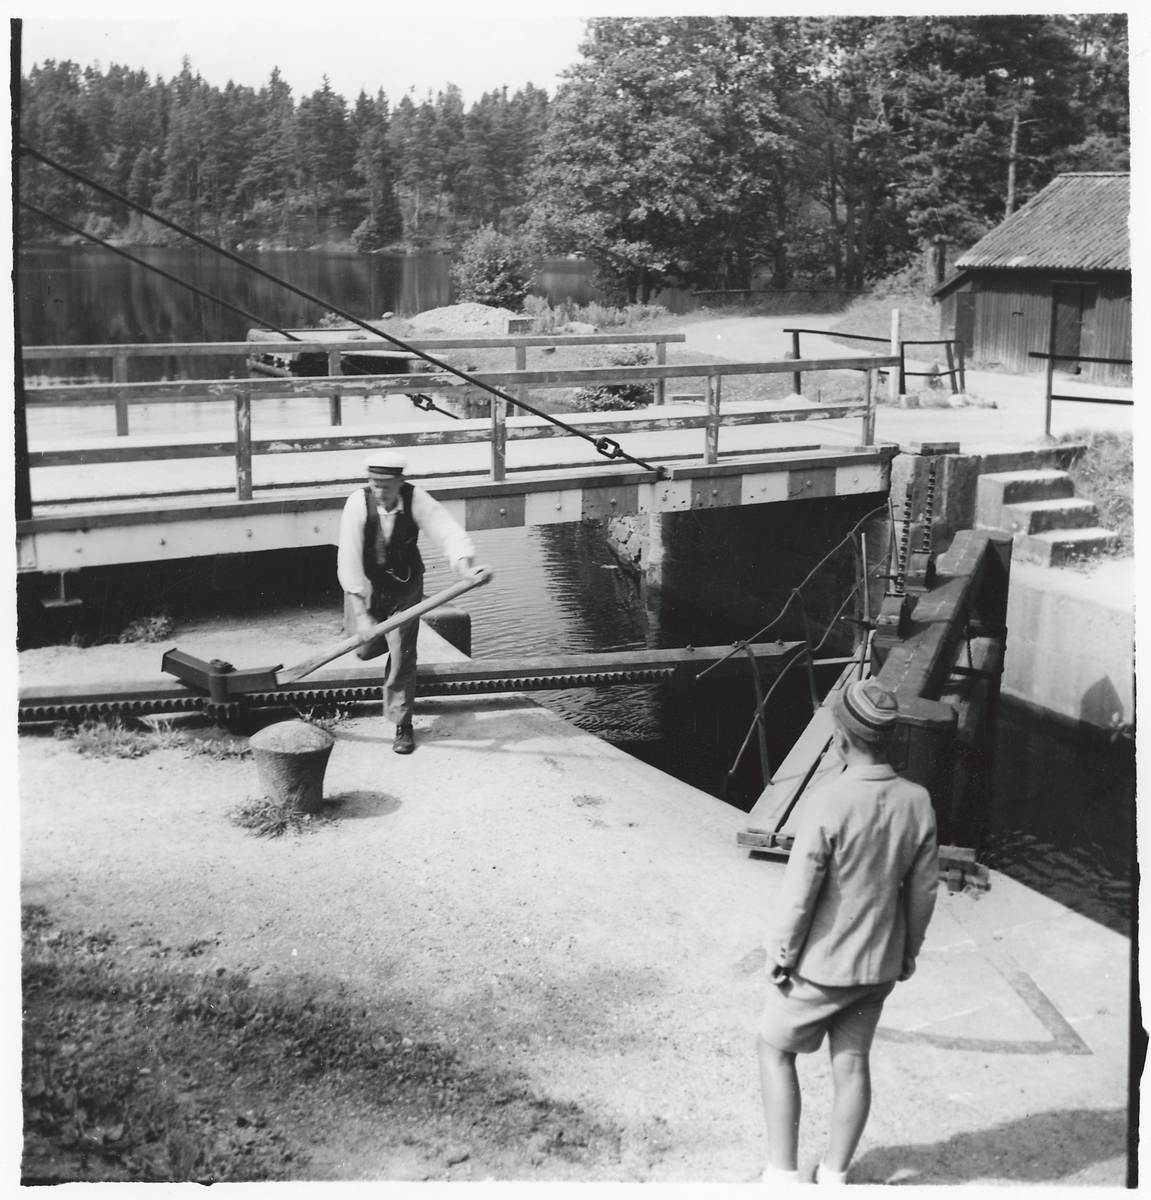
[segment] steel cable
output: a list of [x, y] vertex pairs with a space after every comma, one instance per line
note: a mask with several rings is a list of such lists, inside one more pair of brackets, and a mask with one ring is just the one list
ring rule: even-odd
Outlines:
[[201, 245], [321, 307], [390, 342], [406, 352], [416, 356], [482, 390], [549, 422], [568, 433], [591, 443], [599, 453], [610, 459], [622, 458], [654, 474], [657, 479], [667, 478], [668, 472], [666, 467], [656, 467], [626, 452], [612, 439], [590, 435], [542, 411], [415, 347], [251, 262], [87, 176], [58, 162], [26, 143], [20, 142], [20, 154], [29, 156], [118, 202], [126, 205]]

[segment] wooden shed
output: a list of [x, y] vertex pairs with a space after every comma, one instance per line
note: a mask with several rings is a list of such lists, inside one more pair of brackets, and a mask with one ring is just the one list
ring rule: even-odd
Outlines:
[[[967, 361], [976, 366], [995, 364], [1017, 373], [1043, 371], [1044, 361], [1028, 358], [1030, 351], [1107, 358], [1131, 358], [1131, 265], [1129, 228], [1130, 190], [1128, 173], [1093, 172], [1062, 174], [955, 261], [955, 272], [932, 293], [941, 306], [941, 337], [962, 340]], [[1062, 363], [1057, 369], [1102, 383], [1130, 385], [1130, 368], [1106, 365]]]

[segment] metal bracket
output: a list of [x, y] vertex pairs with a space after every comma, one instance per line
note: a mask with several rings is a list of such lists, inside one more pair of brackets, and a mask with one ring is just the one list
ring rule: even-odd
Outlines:
[[911, 605], [906, 595], [884, 596], [875, 624], [878, 631], [888, 634], [893, 630], [900, 640], [906, 639], [911, 629]]
[[268, 668], [237, 670], [229, 663], [216, 659], [207, 662], [173, 648], [165, 653], [162, 660], [163, 671], [208, 694], [214, 703], [227, 704], [233, 697], [249, 693], [272, 691], [278, 688], [277, 673], [283, 664]]

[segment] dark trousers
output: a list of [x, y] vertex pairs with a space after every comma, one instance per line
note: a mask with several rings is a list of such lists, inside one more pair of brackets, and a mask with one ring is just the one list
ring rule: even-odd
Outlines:
[[[368, 643], [357, 652], [363, 659], [371, 658], [383, 652], [385, 640], [389, 658], [383, 693], [385, 717], [397, 724], [410, 724], [413, 712], [417, 673], [417, 645], [419, 622], [417, 617], [390, 631], [381, 638]], [[423, 579], [421, 577], [402, 589], [384, 594], [373, 592], [369, 613], [374, 621], [381, 622], [398, 612], [414, 605], [423, 599]]]

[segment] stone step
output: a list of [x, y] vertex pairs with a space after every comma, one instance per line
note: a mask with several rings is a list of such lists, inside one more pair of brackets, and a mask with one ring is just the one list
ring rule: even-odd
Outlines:
[[1085, 528], [1095, 526], [1098, 520], [1098, 511], [1093, 502], [1084, 499], [1072, 498], [1043, 500], [1003, 505], [1001, 509], [1001, 528], [1015, 534], [1035, 534], [1041, 532]]
[[1118, 544], [1118, 535], [1099, 526], [1079, 529], [1063, 529], [1016, 536], [1013, 546], [1013, 560], [1048, 566], [1058, 566], [1076, 559], [1092, 557], [1112, 549]]
[[1042, 500], [1066, 499], [1075, 495], [1075, 486], [1070, 476], [1064, 471], [1053, 469], [1039, 469], [983, 474], [977, 480], [975, 528], [1005, 529], [1003, 506]]

